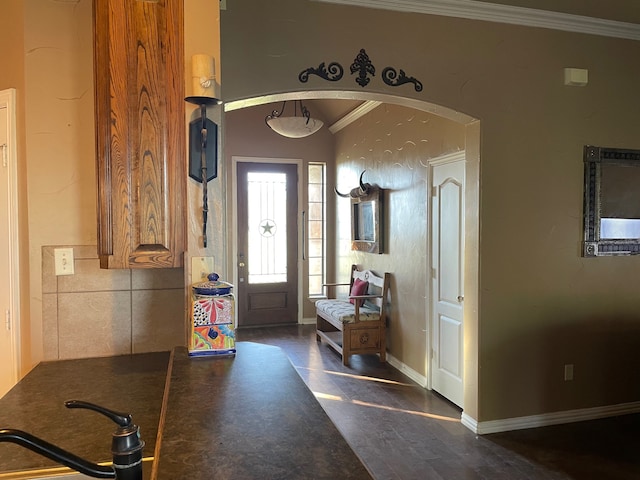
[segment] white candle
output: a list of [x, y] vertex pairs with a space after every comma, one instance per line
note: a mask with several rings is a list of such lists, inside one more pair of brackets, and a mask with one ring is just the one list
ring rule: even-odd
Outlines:
[[205, 54], [196, 54], [192, 56], [192, 78], [193, 94], [194, 96], [215, 97], [214, 90], [215, 83], [214, 64], [214, 60], [212, 56]]

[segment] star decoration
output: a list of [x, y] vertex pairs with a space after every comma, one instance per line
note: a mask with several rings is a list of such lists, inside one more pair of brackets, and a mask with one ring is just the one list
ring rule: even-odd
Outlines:
[[272, 230], [274, 227], [274, 225], [268, 223], [268, 220], [267, 223], [263, 224], [262, 226], [263, 230], [263, 234], [272, 234]]
[[260, 234], [265, 237], [270, 237], [274, 235], [277, 229], [275, 222], [269, 219], [265, 219], [260, 222]]

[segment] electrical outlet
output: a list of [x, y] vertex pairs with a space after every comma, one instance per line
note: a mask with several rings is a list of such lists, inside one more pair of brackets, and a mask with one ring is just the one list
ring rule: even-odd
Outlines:
[[564, 380], [567, 381], [572, 381], [574, 378], [574, 365], [572, 364], [565, 364], [564, 367]]
[[227, 6], [227, 1], [225, 0], [220, 0], [220, 10], [226, 10]]
[[74, 275], [74, 255], [73, 248], [54, 248], [55, 268], [55, 273], [57, 276], [66, 275]]
[[207, 276], [211, 273], [213, 273], [214, 265], [214, 257], [192, 257], [191, 264], [191, 283], [193, 284], [202, 282], [207, 281]]

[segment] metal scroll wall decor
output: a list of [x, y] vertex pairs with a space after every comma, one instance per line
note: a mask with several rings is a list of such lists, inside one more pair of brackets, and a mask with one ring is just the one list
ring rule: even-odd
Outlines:
[[[364, 48], [360, 50], [350, 67], [350, 71], [351, 75], [357, 75], [355, 80], [357, 84], [364, 88], [370, 83], [371, 77], [375, 77], [376, 68]], [[340, 63], [336, 62], [331, 62], [327, 65], [324, 61], [316, 68], [310, 67], [300, 72], [298, 77], [300, 82], [304, 83], [308, 82], [310, 75], [316, 75], [327, 81], [335, 82], [341, 80], [344, 74], [344, 69]], [[388, 66], [382, 70], [381, 78], [385, 84], [394, 87], [404, 85], [409, 83], [413, 84], [416, 92], [420, 92], [424, 89], [422, 83], [413, 76], [408, 76], [403, 69], [396, 70], [394, 67]]]
[[356, 81], [362, 88], [369, 84], [370, 80], [368, 77], [370, 75], [375, 77], [375, 67], [369, 58], [364, 49], [361, 49], [354, 61], [350, 66], [350, 70], [352, 75], [356, 73], [358, 74]]

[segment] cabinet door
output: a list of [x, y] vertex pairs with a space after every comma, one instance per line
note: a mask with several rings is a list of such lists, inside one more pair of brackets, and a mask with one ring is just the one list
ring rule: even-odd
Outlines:
[[94, 0], [94, 57], [98, 203], [98, 252], [102, 268], [152, 268], [181, 266], [186, 243], [186, 174], [183, 51], [183, 0], [134, 1], [130, 0]]

